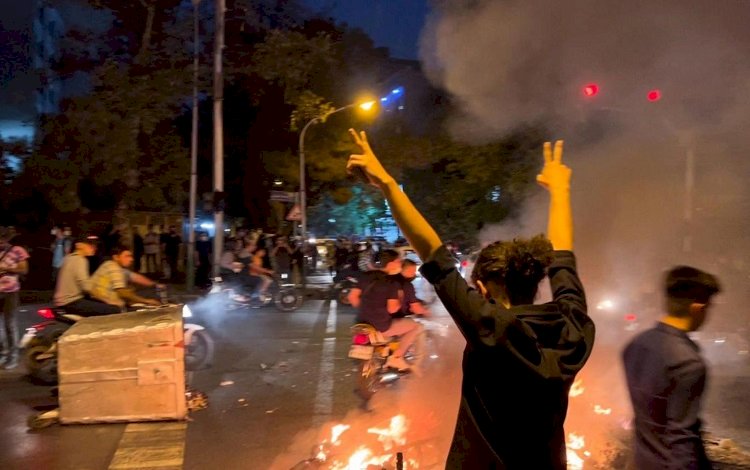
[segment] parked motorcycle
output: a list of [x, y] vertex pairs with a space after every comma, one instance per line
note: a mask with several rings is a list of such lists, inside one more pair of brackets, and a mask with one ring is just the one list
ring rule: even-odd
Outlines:
[[[24, 350], [24, 361], [30, 376], [37, 381], [47, 384], [54, 384], [58, 381], [57, 360], [57, 341], [71, 326], [84, 317], [67, 313], [63, 308], [45, 307], [38, 310], [37, 314], [45, 320], [27, 329], [20, 345]], [[192, 323], [183, 322], [185, 349], [185, 370], [189, 371], [196, 370], [206, 367], [212, 361], [215, 347], [213, 340], [203, 326]], [[189, 307], [182, 305], [183, 319], [192, 318], [193, 314]], [[162, 306], [177, 306], [174, 304], [167, 304]]]
[[[365, 409], [372, 396], [383, 386], [398, 381], [402, 374], [386, 366], [387, 358], [398, 349], [399, 343], [398, 338], [394, 337], [388, 338], [371, 325], [366, 323], [358, 323], [351, 327], [353, 337], [348, 356], [353, 359], [359, 361], [355, 392], [362, 398]], [[418, 339], [404, 357], [414, 368], [420, 366], [424, 353], [424, 332]]]

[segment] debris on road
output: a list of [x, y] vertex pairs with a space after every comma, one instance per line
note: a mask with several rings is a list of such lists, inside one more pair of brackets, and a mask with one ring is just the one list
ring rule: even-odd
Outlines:
[[225, 380], [221, 382], [220, 381], [220, 386], [229, 386], [234, 384], [234, 381], [229, 380]]
[[189, 389], [185, 391], [187, 407], [190, 412], [199, 410], [204, 409], [208, 407], [208, 399], [206, 394], [202, 392]]

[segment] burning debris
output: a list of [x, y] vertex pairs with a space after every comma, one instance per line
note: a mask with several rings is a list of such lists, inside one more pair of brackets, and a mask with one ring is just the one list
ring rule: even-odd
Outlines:
[[186, 399], [187, 407], [190, 412], [199, 410], [204, 409], [208, 407], [208, 399], [206, 394], [202, 392], [190, 389], [187, 389], [185, 393]]
[[408, 423], [404, 415], [396, 415], [390, 419], [389, 427], [385, 428], [372, 427], [367, 430], [368, 434], [377, 435], [377, 441], [382, 445], [382, 451], [366, 445], [361, 444], [346, 458], [340, 448], [342, 444], [341, 437], [344, 432], [350, 429], [351, 425], [339, 424], [332, 427], [330, 441], [328, 438], [313, 448], [313, 457], [303, 461], [292, 468], [292, 470], [299, 470], [307, 468], [315, 468], [331, 470], [398, 470], [419, 468], [419, 464], [415, 459], [405, 460], [402, 452], [393, 452], [394, 449], [405, 446]]

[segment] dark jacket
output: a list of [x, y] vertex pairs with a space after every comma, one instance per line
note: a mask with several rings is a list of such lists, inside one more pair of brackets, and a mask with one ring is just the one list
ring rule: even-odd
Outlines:
[[568, 394], [575, 377], [587, 360], [593, 347], [595, 331], [593, 322], [587, 314], [583, 288], [577, 275], [574, 254], [568, 251], [554, 251], [554, 260], [548, 271], [554, 301], [540, 305], [524, 305], [506, 308], [487, 300], [467, 283], [455, 268], [455, 261], [446, 248], [442, 247], [419, 270], [435, 287], [438, 295], [467, 341], [463, 362], [462, 396], [456, 428], [446, 467], [478, 470], [493, 469], [566, 469], [566, 452], [563, 426], [568, 406]]
[[635, 417], [635, 462], [638, 469], [702, 470], [711, 468], [702, 441], [699, 413], [706, 380], [706, 366], [700, 355], [698, 347], [685, 332], [663, 323], [658, 323], [655, 327], [640, 334], [632, 340], [623, 353], [624, 366]]

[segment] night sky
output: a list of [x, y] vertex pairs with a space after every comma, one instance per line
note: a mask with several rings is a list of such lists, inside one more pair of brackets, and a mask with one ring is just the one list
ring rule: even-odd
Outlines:
[[323, 15], [362, 29], [372, 38], [377, 46], [388, 47], [392, 56], [400, 58], [417, 59], [419, 36], [429, 9], [427, 0], [305, 0], [305, 3], [315, 11]]
[[[412, 59], [417, 59], [419, 36], [429, 9], [427, 0], [302, 0], [312, 11], [321, 15], [363, 30], [373, 39], [376, 46], [387, 47], [393, 57]], [[33, 12], [32, 3], [15, 0], [0, 0], [0, 135], [17, 126], [19, 120], [27, 120], [33, 117], [34, 111], [32, 94], [33, 89], [29, 66], [28, 49], [30, 38], [30, 22]]]

